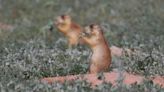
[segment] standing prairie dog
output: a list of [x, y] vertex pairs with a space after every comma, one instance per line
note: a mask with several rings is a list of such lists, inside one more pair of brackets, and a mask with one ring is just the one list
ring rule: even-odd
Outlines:
[[81, 31], [82, 33], [82, 28], [77, 23], [73, 22], [71, 17], [68, 15], [60, 15], [62, 16], [58, 16], [55, 21], [56, 26], [59, 31], [63, 33], [65, 33], [63, 34], [67, 37], [68, 41], [68, 45], [69, 47], [76, 46], [79, 42], [79, 38]]
[[88, 44], [92, 51], [92, 55], [90, 59], [90, 62], [89, 73], [97, 73], [107, 71], [109, 69], [111, 62], [111, 52], [105, 39], [103, 35], [103, 34], [102, 30], [100, 26], [96, 24], [92, 24], [92, 25], [85, 27], [85, 29], [82, 35], [82, 37], [84, 40], [86, 44]]

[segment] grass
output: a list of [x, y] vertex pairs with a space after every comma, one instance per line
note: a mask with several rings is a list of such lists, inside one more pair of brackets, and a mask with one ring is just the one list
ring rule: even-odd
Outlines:
[[100, 0], [44, 0], [1, 0], [0, 3], [0, 22], [8, 24], [13, 25], [15, 29], [10, 31], [6, 30], [0, 30], [0, 77], [0, 91], [3, 92], [30, 92], [52, 92], [57, 91], [61, 92], [66, 91], [66, 92], [79, 91], [83, 92], [86, 91], [96, 92], [101, 90], [103, 92], [109, 91], [116, 92], [128, 92], [139, 92], [137, 91], [146, 92], [163, 92], [163, 89], [155, 85], [148, 81], [146, 81], [142, 84], [138, 85], [136, 84], [129, 86], [122, 85], [115, 87], [111, 87], [111, 84], [104, 84], [100, 86], [95, 89], [91, 89], [89, 84], [84, 81], [76, 81], [70, 85], [69, 83], [61, 84], [56, 83], [52, 85], [49, 85], [41, 83], [38, 80], [43, 77], [54, 76], [59, 76], [71, 74], [83, 74], [87, 72], [88, 66], [89, 63], [87, 59], [90, 52], [89, 48], [83, 46], [73, 49], [73, 54], [66, 53], [67, 51], [67, 46], [66, 41], [62, 34], [55, 29], [54, 29], [52, 34], [49, 34], [46, 27], [54, 18], [56, 16], [65, 13], [71, 15], [76, 22], [84, 26], [94, 22], [101, 24], [103, 27], [105, 36], [110, 45], [114, 45], [119, 46], [125, 48], [133, 48], [138, 50], [137, 53], [130, 56], [122, 56], [121, 58], [113, 57], [112, 64], [110, 71], [116, 68], [137, 74], [145, 76], [164, 75], [164, 40], [163, 42], [164, 36], [164, 19], [162, 1], [163, 0]]

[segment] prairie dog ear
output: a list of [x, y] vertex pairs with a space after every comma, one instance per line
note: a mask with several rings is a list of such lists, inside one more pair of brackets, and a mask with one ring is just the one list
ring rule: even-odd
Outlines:
[[66, 24], [64, 23], [69, 24], [71, 23], [71, 17], [68, 15], [59, 15], [61, 16], [57, 16], [55, 19], [54, 24], [58, 25], [62, 24]]

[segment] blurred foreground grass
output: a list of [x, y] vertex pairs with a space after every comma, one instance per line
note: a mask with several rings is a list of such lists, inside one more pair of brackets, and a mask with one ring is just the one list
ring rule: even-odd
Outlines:
[[[104, 84], [94, 90], [89, 88], [89, 84], [83, 81], [73, 83], [73, 84], [66, 83], [62, 85], [56, 83], [52, 85], [46, 85], [39, 82], [38, 79], [49, 76], [58, 76], [72, 74], [83, 74], [87, 72], [88, 65], [89, 63], [87, 59], [90, 52], [87, 47], [79, 47], [73, 50], [73, 55], [66, 54], [67, 46], [66, 41], [62, 34], [57, 31], [58, 30], [53, 30], [53, 34], [49, 34], [45, 28], [48, 23], [53, 20], [55, 16], [65, 13], [71, 15], [76, 22], [84, 26], [94, 22], [100, 23], [103, 27], [105, 36], [108, 41], [110, 45], [114, 45], [125, 48], [133, 48], [140, 51], [134, 55], [130, 56], [124, 56], [120, 58], [114, 56], [113, 59], [111, 69], [118, 69], [121, 71], [128, 71], [133, 73], [142, 75], [146, 76], [157, 75], [164, 75], [164, 29], [164, 4], [163, 0], [94, 0], [0, 0], [0, 22], [12, 25], [15, 28], [12, 30], [0, 30], [0, 92], [30, 92], [32, 91], [37, 92], [41, 92], [64, 91], [68, 92], [77, 91], [81, 90], [82, 92], [87, 91], [100, 91], [105, 92], [110, 90], [113, 92], [128, 92], [136, 92], [140, 91], [143, 92], [147, 91], [154, 92], [163, 92], [163, 90], [149, 82], [145, 82], [140, 85], [135, 85], [129, 86], [121, 85], [117, 87], [113, 87], [109, 84]], [[52, 36], [50, 41], [49, 36]]]

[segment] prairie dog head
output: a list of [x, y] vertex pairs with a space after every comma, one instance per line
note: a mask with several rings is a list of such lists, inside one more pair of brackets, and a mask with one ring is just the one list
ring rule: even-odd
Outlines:
[[62, 16], [58, 16], [55, 20], [55, 24], [57, 27], [58, 28], [61, 30], [62, 30], [70, 26], [72, 22], [71, 16], [67, 15], [60, 15]]
[[96, 24], [92, 24], [90, 25], [85, 27], [85, 34], [90, 36], [94, 36], [97, 35], [97, 36], [102, 34], [102, 31], [100, 25]]

